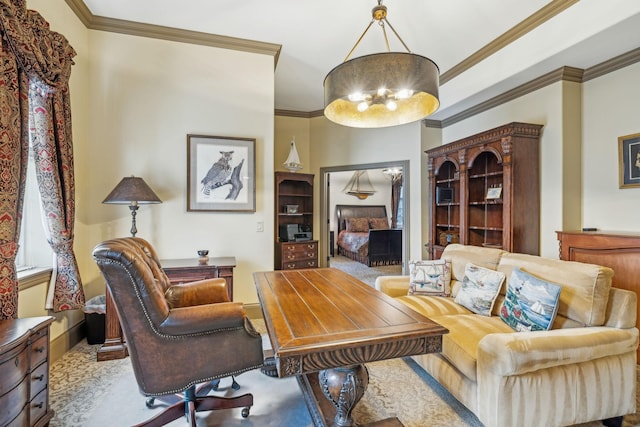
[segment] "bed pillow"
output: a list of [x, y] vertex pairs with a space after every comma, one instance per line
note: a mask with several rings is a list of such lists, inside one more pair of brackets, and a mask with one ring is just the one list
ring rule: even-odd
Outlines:
[[451, 260], [441, 260], [413, 261], [409, 261], [410, 285], [408, 295], [450, 296], [451, 292], [450, 286], [451, 278]]
[[390, 228], [388, 219], [386, 218], [369, 218], [369, 225], [371, 229], [378, 229], [385, 230]]
[[368, 218], [346, 218], [346, 231], [351, 232], [367, 232], [369, 229], [369, 225]]
[[492, 309], [498, 294], [505, 279], [505, 274], [501, 272], [477, 266], [471, 263], [467, 263], [465, 269], [465, 274], [459, 291], [454, 301], [475, 313], [487, 316], [491, 316]]
[[534, 276], [518, 268], [514, 268], [510, 276], [505, 299], [500, 310], [500, 318], [512, 328], [517, 331], [529, 331], [550, 330], [557, 313], [561, 286]]

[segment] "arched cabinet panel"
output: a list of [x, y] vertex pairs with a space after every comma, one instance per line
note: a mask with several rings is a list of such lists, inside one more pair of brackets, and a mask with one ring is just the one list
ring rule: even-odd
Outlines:
[[426, 151], [428, 158], [430, 187], [430, 225], [429, 254], [434, 259], [439, 258], [446, 244], [458, 242], [470, 245], [501, 248], [513, 252], [539, 254], [539, 214], [540, 202], [539, 177], [539, 140], [541, 125], [521, 123], [511, 123], [506, 125]]

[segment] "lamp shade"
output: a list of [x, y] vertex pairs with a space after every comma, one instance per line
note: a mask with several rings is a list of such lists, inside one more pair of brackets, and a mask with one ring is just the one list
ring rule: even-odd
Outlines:
[[103, 201], [102, 203], [109, 204], [129, 204], [133, 205], [142, 204], [155, 204], [163, 202], [158, 197], [142, 178], [133, 176], [123, 178], [120, 182]]
[[324, 81], [325, 106], [324, 115], [333, 122], [350, 127], [370, 128], [394, 126], [408, 123], [419, 120], [435, 112], [439, 106], [439, 70], [436, 64], [428, 58], [411, 53], [395, 52], [385, 52], [358, 57], [344, 62], [330, 71]]

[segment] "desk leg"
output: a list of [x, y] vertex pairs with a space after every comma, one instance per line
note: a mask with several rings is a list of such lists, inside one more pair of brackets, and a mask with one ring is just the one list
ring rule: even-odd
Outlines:
[[367, 368], [363, 365], [356, 365], [348, 367], [330, 369], [311, 374], [301, 375], [297, 377], [306, 404], [315, 427], [353, 427], [357, 426], [364, 427], [402, 427], [402, 423], [394, 417], [364, 425], [356, 424], [351, 415], [352, 411], [363, 396], [368, 385], [369, 378]]
[[108, 288], [106, 290], [105, 323], [105, 342], [100, 348], [97, 353], [97, 361], [113, 360], [123, 358], [128, 356], [128, 351], [124, 342], [117, 312], [112, 297]]
[[319, 381], [320, 387], [324, 395], [333, 405], [336, 409], [336, 414], [334, 420], [334, 425], [340, 427], [350, 427], [354, 425], [353, 419], [351, 413], [353, 409], [363, 396], [369, 381], [368, 369], [363, 365], [354, 365], [352, 366], [323, 370], [319, 372]]

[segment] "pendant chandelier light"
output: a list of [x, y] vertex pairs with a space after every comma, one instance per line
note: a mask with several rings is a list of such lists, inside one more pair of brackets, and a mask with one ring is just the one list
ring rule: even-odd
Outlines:
[[[325, 104], [324, 115], [333, 122], [350, 127], [369, 128], [386, 127], [404, 124], [423, 119], [437, 110], [439, 106], [438, 92], [439, 82], [439, 70], [436, 64], [428, 58], [411, 53], [407, 46], [387, 19], [387, 8], [378, 0], [378, 5], [371, 10], [373, 18], [343, 62], [330, 71], [324, 81]], [[375, 21], [382, 29], [388, 52], [377, 53], [349, 59], [356, 48]], [[387, 25], [392, 31], [408, 52], [390, 52], [386, 29]]]

